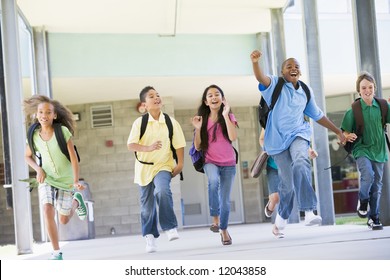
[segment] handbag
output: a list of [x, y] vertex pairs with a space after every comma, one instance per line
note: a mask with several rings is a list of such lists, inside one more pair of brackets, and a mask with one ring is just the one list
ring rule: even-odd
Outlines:
[[264, 168], [266, 167], [268, 158], [269, 156], [265, 151], [261, 151], [256, 158], [250, 170], [250, 173], [253, 178], [258, 178]]

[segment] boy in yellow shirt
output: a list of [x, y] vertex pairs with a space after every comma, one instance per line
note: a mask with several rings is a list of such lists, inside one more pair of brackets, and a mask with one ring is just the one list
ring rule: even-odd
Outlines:
[[[177, 165], [174, 160], [169, 137], [169, 132], [166, 121], [166, 116], [162, 113], [161, 109], [163, 105], [159, 94], [153, 87], [147, 86], [140, 92], [140, 99], [148, 114], [148, 121], [144, 135], [140, 138], [140, 131], [142, 120], [142, 116], [134, 121], [127, 143], [128, 150], [136, 152], [137, 159], [135, 162], [134, 182], [140, 186], [141, 219], [142, 233], [146, 240], [146, 251], [149, 253], [156, 251], [155, 239], [159, 237], [157, 223], [159, 220], [162, 230], [166, 232], [169, 242], [179, 238], [177, 231], [177, 221], [173, 209], [173, 202], [170, 184], [172, 178], [181, 173], [184, 161], [184, 148], [186, 144], [184, 135], [180, 125], [175, 119], [171, 118], [173, 129], [172, 143], [177, 155]], [[157, 215], [157, 210], [156, 205], [158, 208], [158, 218]]]

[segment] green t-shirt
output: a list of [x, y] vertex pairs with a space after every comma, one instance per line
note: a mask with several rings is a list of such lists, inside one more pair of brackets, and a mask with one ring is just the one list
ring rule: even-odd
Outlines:
[[[36, 129], [33, 135], [33, 141], [36, 152], [37, 151], [41, 154], [42, 158], [42, 169], [46, 172], [46, 177], [45, 182], [50, 185], [57, 188], [65, 190], [72, 190], [74, 181], [73, 176], [73, 170], [70, 162], [67, 158], [62, 152], [57, 141], [56, 137], [54, 133], [51, 139], [47, 141], [45, 141], [40, 137], [39, 133], [39, 129]], [[66, 142], [68, 142], [72, 135], [66, 126], [62, 126], [62, 129]]]
[[[360, 98], [364, 122], [364, 130], [363, 135], [355, 144], [353, 148], [352, 154], [354, 158], [365, 157], [373, 161], [380, 162], [385, 162], [388, 160], [385, 137], [382, 125], [381, 109], [379, 104], [374, 98], [372, 106], [369, 106]], [[356, 124], [352, 108], [350, 108], [345, 114], [341, 126], [342, 129], [348, 132], [354, 132], [356, 128]], [[387, 118], [386, 123], [390, 123], [390, 114], [387, 114]]]

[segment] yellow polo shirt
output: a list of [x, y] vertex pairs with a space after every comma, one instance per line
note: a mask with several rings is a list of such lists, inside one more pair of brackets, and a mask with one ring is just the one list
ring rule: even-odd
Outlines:
[[[153, 165], [143, 164], [136, 160], [135, 159], [134, 183], [144, 187], [150, 183], [159, 171], [165, 170], [171, 173], [176, 164], [173, 158], [172, 152], [170, 148], [169, 133], [168, 128], [165, 121], [165, 117], [161, 111], [158, 121], [156, 120], [149, 114], [148, 122], [143, 138], [139, 140], [142, 117], [137, 118], [133, 123], [127, 143], [128, 144], [134, 143], [148, 146], [159, 140], [162, 141], [162, 148], [151, 152], [137, 152], [138, 159], [145, 162], [150, 162], [154, 163]], [[180, 125], [174, 118], [170, 117], [172, 122], [173, 130], [172, 144], [175, 149], [186, 147], [186, 143], [184, 135]]]

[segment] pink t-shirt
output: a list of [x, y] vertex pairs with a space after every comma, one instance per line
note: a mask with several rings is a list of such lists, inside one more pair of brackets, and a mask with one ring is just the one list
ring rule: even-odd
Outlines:
[[[232, 145], [229, 140], [224, 137], [221, 126], [217, 123], [212, 122], [209, 118], [207, 126], [209, 143], [207, 152], [205, 158], [205, 163], [212, 163], [218, 166], [232, 166], [236, 165], [236, 155]], [[236, 123], [236, 120], [233, 114], [230, 114], [230, 118], [232, 122]], [[213, 133], [216, 125], [217, 126], [216, 131], [216, 138], [214, 142], [213, 138]]]

